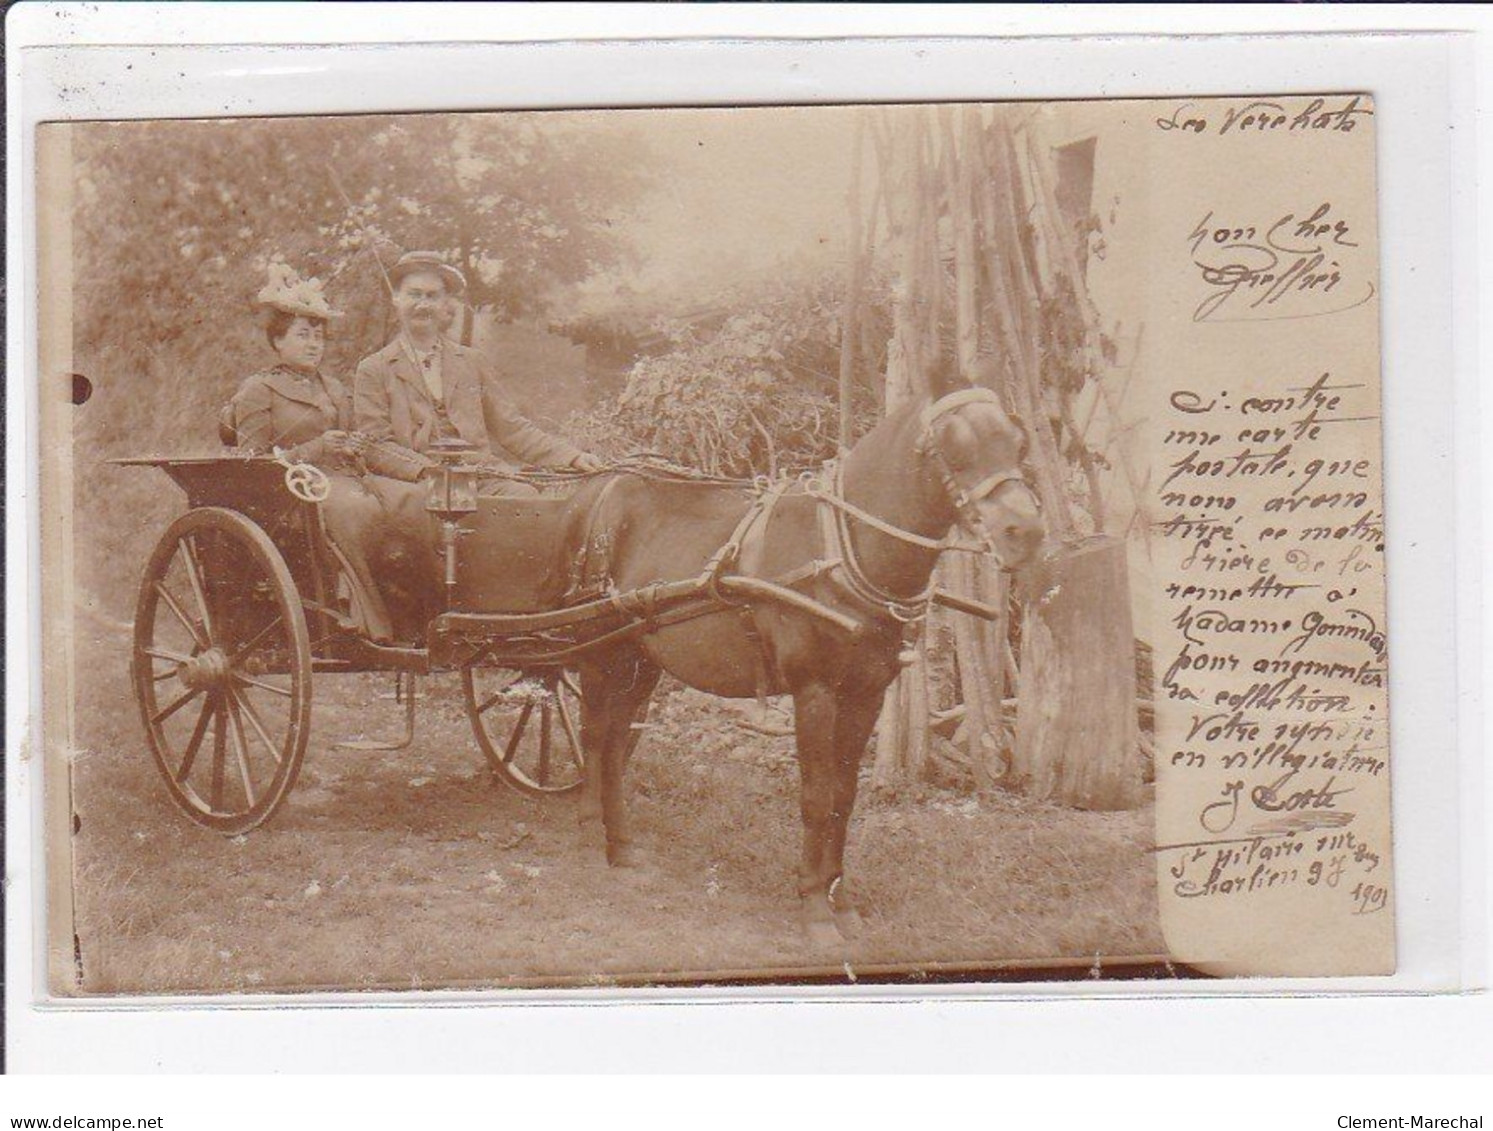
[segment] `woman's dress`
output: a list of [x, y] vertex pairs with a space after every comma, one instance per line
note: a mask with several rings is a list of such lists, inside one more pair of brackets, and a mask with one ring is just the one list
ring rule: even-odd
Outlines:
[[337, 453], [325, 438], [326, 431], [353, 429], [350, 390], [336, 378], [279, 365], [246, 378], [227, 409], [237, 448], [264, 455], [278, 448], [293, 461], [313, 463], [328, 474], [330, 493], [320, 507], [325, 530], [355, 581], [350, 593], [350, 619], [375, 642], [417, 641], [434, 610], [432, 604], [440, 590], [440, 577], [434, 553], [435, 539], [425, 507], [428, 483], [405, 481], [369, 471], [383, 462], [407, 465], [418, 457], [385, 461], [380, 457], [402, 453], [372, 453], [367, 462]]

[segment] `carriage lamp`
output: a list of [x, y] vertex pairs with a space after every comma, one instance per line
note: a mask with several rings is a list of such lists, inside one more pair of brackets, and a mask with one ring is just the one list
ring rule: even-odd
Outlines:
[[478, 509], [478, 488], [482, 473], [481, 468], [467, 461], [467, 457], [477, 450], [475, 446], [459, 439], [442, 439], [431, 444], [429, 450], [438, 465], [434, 472], [431, 493], [426, 503], [426, 510], [438, 518], [441, 524], [441, 544], [445, 567], [445, 580], [448, 598], [453, 594], [457, 579], [457, 541], [460, 534], [459, 523], [462, 516], [473, 513]]

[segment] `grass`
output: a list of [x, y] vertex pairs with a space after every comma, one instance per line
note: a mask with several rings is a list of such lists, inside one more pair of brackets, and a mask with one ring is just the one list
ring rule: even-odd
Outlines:
[[[86, 993], [304, 990], [632, 981], [726, 972], [823, 970], [827, 956], [806, 948], [797, 929], [794, 872], [798, 854], [797, 786], [790, 742], [743, 730], [721, 704], [678, 688], [661, 699], [631, 769], [631, 796], [647, 864], [639, 870], [610, 870], [574, 820], [573, 798], [532, 801], [491, 780], [467, 731], [454, 676], [431, 680], [415, 746], [395, 755], [333, 749], [334, 739], [398, 730], [399, 708], [378, 696], [390, 681], [369, 676], [322, 677], [308, 762], [291, 800], [267, 827], [232, 841], [196, 828], [171, 806], [150, 762], [126, 688], [123, 634], [111, 646], [96, 634], [85, 665], [96, 677], [80, 707], [81, 749], [76, 758], [76, 893]], [[866, 912], [867, 928], [842, 957], [854, 967], [997, 963], [1014, 959], [1137, 955], [1159, 952], [1148, 812], [1080, 814], [1001, 794], [978, 800], [948, 791], [922, 790], [904, 797], [865, 795], [852, 828], [847, 881]]]

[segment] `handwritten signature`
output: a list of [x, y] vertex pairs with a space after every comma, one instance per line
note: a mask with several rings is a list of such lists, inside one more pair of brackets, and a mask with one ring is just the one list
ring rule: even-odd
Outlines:
[[1284, 814], [1337, 809], [1337, 799], [1353, 789], [1334, 789], [1335, 776], [1329, 777], [1319, 786], [1288, 790], [1287, 786], [1299, 771], [1293, 768], [1269, 785], [1257, 785], [1245, 793], [1245, 781], [1237, 779], [1225, 783], [1219, 799], [1203, 807], [1198, 816], [1200, 826], [1210, 833], [1219, 834], [1231, 829], [1238, 818], [1242, 799], [1246, 798], [1255, 809], [1265, 813]]
[[1209, 110], [1201, 108], [1194, 102], [1184, 102], [1175, 107], [1169, 116], [1155, 118], [1155, 127], [1166, 132], [1177, 132], [1182, 135], [1213, 133], [1219, 135], [1311, 131], [1349, 133], [1356, 127], [1359, 118], [1374, 116], [1373, 108], [1361, 104], [1361, 96], [1354, 95], [1340, 106], [1329, 106], [1324, 98], [1316, 98], [1294, 112], [1284, 103], [1271, 100], [1254, 100], [1244, 104], [1224, 107], [1221, 117], [1208, 117]]
[[1208, 293], [1193, 311], [1193, 322], [1255, 321], [1316, 317], [1342, 312], [1367, 302], [1375, 292], [1371, 281], [1353, 289], [1359, 296], [1344, 302], [1344, 260], [1358, 245], [1347, 220], [1334, 216], [1331, 202], [1324, 202], [1304, 218], [1289, 212], [1265, 228], [1217, 224], [1210, 210], [1187, 235], [1193, 262]]

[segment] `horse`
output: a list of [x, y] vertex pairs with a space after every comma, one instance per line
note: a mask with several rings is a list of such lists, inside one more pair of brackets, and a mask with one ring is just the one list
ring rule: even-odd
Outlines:
[[620, 868], [638, 863], [624, 792], [624, 776], [642, 715], [664, 670], [697, 690], [732, 699], [787, 693], [793, 699], [803, 835], [798, 881], [802, 924], [811, 945], [833, 945], [859, 930], [860, 916], [842, 886], [843, 859], [862, 759], [888, 688], [898, 673], [909, 630], [927, 613], [932, 572], [952, 530], [963, 528], [1006, 569], [1017, 569], [1036, 555], [1046, 535], [1038, 497], [1020, 472], [1025, 435], [991, 391], [976, 387], [911, 402], [889, 413], [844, 456], [833, 482], [803, 482], [752, 497], [740, 487], [622, 474], [600, 475], [578, 491], [565, 544], [604, 557], [604, 581], [618, 593], [695, 576], [714, 565], [780, 583], [855, 620], [853, 633], [781, 603], [722, 604], [686, 623], [650, 625], [639, 635], [578, 660], [582, 743], [587, 762], [580, 821], [603, 834], [607, 862]]

